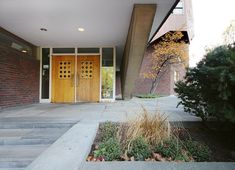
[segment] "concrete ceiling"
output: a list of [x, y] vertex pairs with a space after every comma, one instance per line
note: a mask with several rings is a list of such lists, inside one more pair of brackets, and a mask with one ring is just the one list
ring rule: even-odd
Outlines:
[[[169, 11], [177, 0], [0, 0], [0, 26], [31, 43], [37, 46], [66, 47], [75, 46], [89, 47], [94, 46], [117, 46], [119, 55], [121, 55], [124, 47], [127, 35], [133, 7], [133, 4], [157, 4], [157, 10], [150, 36], [150, 39], [166, 16]], [[78, 27], [84, 28], [85, 32], [79, 32]], [[40, 28], [47, 28], [47, 32], [40, 31]]]

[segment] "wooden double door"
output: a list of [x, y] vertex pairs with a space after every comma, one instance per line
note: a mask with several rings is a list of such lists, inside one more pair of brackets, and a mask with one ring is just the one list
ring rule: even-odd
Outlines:
[[100, 95], [100, 56], [95, 55], [89, 56], [61, 56], [57, 55], [52, 57], [52, 102], [57, 103], [62, 103], [85, 102], [95, 102], [99, 101]]

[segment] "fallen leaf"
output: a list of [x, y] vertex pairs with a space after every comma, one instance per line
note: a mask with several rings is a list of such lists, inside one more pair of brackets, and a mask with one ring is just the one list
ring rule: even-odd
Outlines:
[[162, 160], [162, 156], [158, 153], [153, 153], [153, 158], [158, 161], [161, 161]]
[[134, 156], [130, 157], [130, 161], [135, 161], [134, 157], [132, 157]]

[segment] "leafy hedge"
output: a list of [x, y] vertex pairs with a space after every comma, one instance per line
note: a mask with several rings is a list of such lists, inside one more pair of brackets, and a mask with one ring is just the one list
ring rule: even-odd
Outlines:
[[190, 68], [188, 69], [185, 77], [185, 81], [179, 81], [176, 85], [175, 91], [178, 93], [178, 97], [182, 100], [178, 105], [182, 104], [185, 111], [195, 114], [197, 116], [202, 118], [202, 120], [206, 120], [210, 117], [214, 117], [221, 121], [226, 121], [235, 122], [235, 104], [234, 100], [235, 96], [235, 48], [224, 46], [220, 46], [208, 52], [205, 56], [203, 60], [199, 62], [195, 68]]

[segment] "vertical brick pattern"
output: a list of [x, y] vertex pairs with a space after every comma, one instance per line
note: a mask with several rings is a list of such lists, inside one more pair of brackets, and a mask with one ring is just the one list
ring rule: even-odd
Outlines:
[[[158, 76], [161, 77], [158, 81], [158, 85], [155, 91], [156, 94], [161, 95], [171, 95], [175, 94], [174, 89], [175, 85], [174, 78], [174, 71], [177, 71], [179, 74], [179, 80], [181, 80], [184, 78], [186, 71], [184, 65], [180, 64], [172, 64], [167, 67], [166, 70], [163, 75]], [[133, 94], [145, 94], [150, 92], [151, 86], [151, 80], [147, 79], [146, 80], [143, 76], [143, 73], [147, 71], [149, 68], [151, 64], [151, 62], [149, 59], [153, 53], [153, 47], [149, 47], [146, 51], [143, 59], [139, 76], [135, 83], [135, 88], [133, 92]]]
[[20, 52], [16, 50], [6, 47], [0, 45], [0, 109], [9, 107], [35, 103], [39, 102], [39, 73], [40, 63], [39, 61]]

